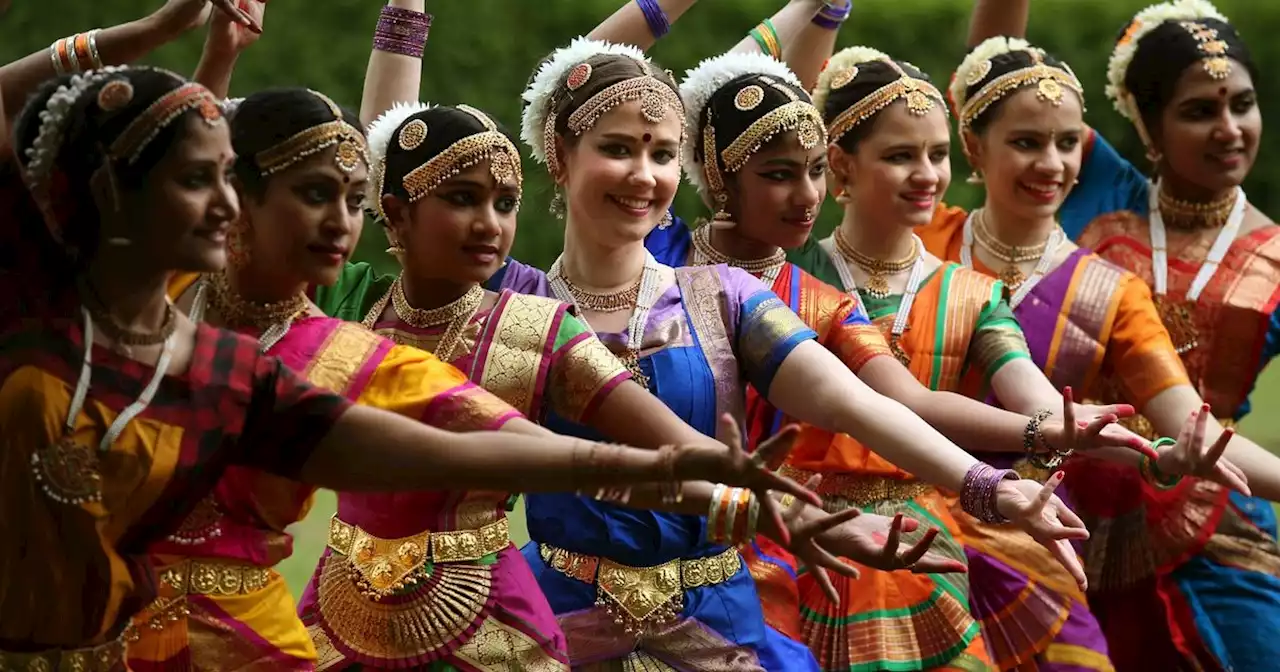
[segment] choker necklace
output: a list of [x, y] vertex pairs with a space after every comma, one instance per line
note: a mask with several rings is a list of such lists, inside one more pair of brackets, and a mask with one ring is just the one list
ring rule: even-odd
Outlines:
[[[1067, 239], [1060, 226], [1055, 226], [1044, 243], [1042, 255], [1036, 260], [1036, 264], [1030, 276], [1022, 279], [1018, 287], [1007, 287], [1012, 293], [1009, 299], [1010, 307], [1016, 309], [1051, 269], [1059, 248]], [[983, 209], [979, 208], [969, 214], [964, 223], [960, 253], [960, 263], [967, 268], [974, 268], [973, 251], [978, 224], [984, 220]], [[1001, 256], [993, 250], [986, 248], [998, 257]], [[999, 279], [1004, 282], [1004, 272]], [[1008, 263], [1007, 259], [1001, 258]]]
[[[205, 276], [205, 285], [212, 289], [210, 301], [222, 320], [224, 326], [231, 329], [248, 327], [261, 331], [258, 340], [260, 353], [266, 353], [288, 333], [294, 320], [305, 314], [309, 308], [309, 301], [303, 293], [289, 299], [270, 303], [257, 303], [242, 298], [231, 288], [225, 271]], [[198, 289], [197, 301], [203, 298], [204, 290], [204, 285]], [[198, 313], [203, 316], [203, 304]]]
[[846, 241], [840, 228], [834, 231], [834, 242], [839, 254], [856, 265], [869, 276], [866, 282], [861, 289], [874, 298], [883, 299], [891, 295], [887, 276], [899, 274], [912, 268], [917, 259], [921, 258], [921, 247], [913, 237], [912, 250], [907, 256], [897, 260], [881, 260], [862, 253]]
[[763, 258], [748, 260], [740, 260], [726, 255], [715, 248], [711, 242], [711, 227], [704, 222], [692, 233], [693, 253], [690, 260], [690, 265], [709, 265], [724, 264], [742, 269], [760, 278], [767, 287], [771, 287], [786, 261], [786, 252], [780, 248], [776, 248], [773, 254]]
[[1170, 228], [1184, 230], [1192, 230], [1221, 227], [1226, 225], [1238, 197], [1238, 190], [1234, 189], [1222, 197], [1209, 202], [1194, 202], [1175, 198], [1162, 188], [1158, 192], [1158, 207], [1164, 224]]
[[611, 293], [596, 293], [585, 290], [563, 277], [564, 283], [572, 294], [575, 302], [578, 307], [589, 311], [603, 313], [614, 313], [633, 309], [639, 298], [642, 278], [637, 278], [636, 282], [627, 289]]
[[1034, 261], [1038, 261], [1044, 258], [1049, 245], [1050, 238], [1035, 245], [1022, 246], [1010, 245], [1001, 241], [991, 232], [985, 209], [979, 208], [973, 215], [974, 225], [973, 232], [976, 242], [1005, 264], [1005, 268], [998, 274], [998, 278], [1012, 291], [1017, 291], [1028, 278], [1017, 264]]
[[[408, 325], [420, 329], [429, 329], [444, 325], [445, 329], [433, 353], [442, 361], [451, 362], [455, 358], [457, 348], [461, 344], [464, 331], [481, 306], [485, 295], [484, 289], [478, 284], [472, 286], [459, 298], [442, 306], [431, 309], [414, 308], [408, 301], [403, 288], [403, 273], [393, 284], [388, 294], [397, 317]], [[388, 297], [384, 296], [365, 316], [364, 325], [372, 330], [374, 325], [385, 309]]]
[[164, 320], [160, 328], [153, 332], [142, 332], [130, 330], [120, 325], [107, 309], [97, 292], [86, 283], [85, 308], [91, 317], [113, 342], [127, 352], [133, 347], [147, 347], [163, 343], [176, 331], [176, 312], [171, 302], [166, 300]]

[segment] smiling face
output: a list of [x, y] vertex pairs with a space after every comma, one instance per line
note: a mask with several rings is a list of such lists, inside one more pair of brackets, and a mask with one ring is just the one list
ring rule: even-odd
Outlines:
[[973, 166], [984, 176], [988, 205], [1020, 221], [1037, 221], [1053, 217], [1074, 184], [1079, 173], [1083, 156], [1082, 142], [1086, 132], [1080, 98], [1071, 92], [1064, 92], [1059, 105], [1039, 99], [1035, 87], [1028, 87], [1007, 96], [997, 103], [990, 120], [978, 136], [967, 130], [965, 140]]
[[502, 265], [513, 243], [521, 194], [515, 180], [497, 182], [490, 172], [490, 161], [486, 160], [464, 170], [412, 204], [407, 204], [392, 195], [384, 196], [383, 203], [393, 235], [405, 250], [401, 262], [414, 278], [436, 278], [459, 282], [481, 283], [493, 275]]
[[950, 128], [944, 111], [939, 104], [923, 115], [912, 114], [902, 100], [883, 109], [871, 122], [875, 124], [870, 133], [858, 143], [852, 155], [833, 145], [830, 151], [831, 164], [837, 181], [844, 185], [860, 220], [895, 221], [913, 227], [928, 224], [951, 179], [950, 153]]
[[681, 172], [678, 158], [683, 120], [672, 109], [657, 123], [649, 122], [641, 113], [641, 101], [632, 101], [618, 106], [601, 117], [594, 126], [572, 141], [566, 151], [560, 151], [564, 164], [558, 180], [567, 193], [568, 227], [572, 234], [608, 248], [615, 248], [642, 240], [662, 219], [675, 195]]
[[826, 193], [825, 171], [827, 163], [826, 148], [820, 145], [807, 151], [800, 145], [793, 131], [779, 136], [754, 154], [739, 171], [731, 176], [728, 183], [730, 195], [729, 210], [736, 224], [735, 231], [744, 237], [786, 249], [803, 246], [811, 231]]
[[361, 161], [350, 174], [340, 170], [335, 161], [336, 148], [329, 148], [294, 164], [287, 169], [267, 178], [264, 191], [260, 196], [246, 195], [244, 199], [246, 221], [250, 235], [250, 261], [271, 269], [273, 276], [287, 275], [297, 282], [326, 286], [334, 284], [358, 241], [363, 225], [364, 190], [368, 177], [367, 167]]
[[[104, 223], [103, 237], [121, 236], [132, 240], [140, 258], [151, 260], [161, 259], [172, 270], [206, 272], [220, 270], [226, 265], [226, 234], [231, 224], [239, 215], [239, 201], [230, 181], [234, 156], [226, 123], [208, 124], [196, 114], [189, 114], [174, 123], [184, 124], [176, 141], [148, 174], [141, 189], [124, 195], [120, 217]], [[99, 203], [99, 212], [110, 212], [104, 203]], [[141, 235], [132, 232], [141, 226], [146, 228]]]
[[1162, 155], [1161, 174], [1173, 181], [1215, 194], [1239, 185], [1244, 181], [1256, 159], [1262, 128], [1262, 120], [1253, 81], [1247, 69], [1233, 60], [1231, 71], [1225, 80], [1216, 80], [1209, 76], [1199, 62], [1192, 64], [1181, 74], [1173, 96], [1161, 113], [1157, 128], [1152, 129], [1153, 140]]

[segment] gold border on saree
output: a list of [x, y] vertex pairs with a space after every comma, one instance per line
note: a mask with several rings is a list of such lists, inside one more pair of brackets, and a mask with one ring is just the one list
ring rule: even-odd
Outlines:
[[365, 583], [371, 597], [382, 597], [414, 583], [413, 577], [427, 562], [448, 563], [475, 561], [504, 550], [510, 543], [508, 519], [502, 518], [477, 529], [435, 532], [426, 531], [412, 536], [394, 539], [383, 539], [370, 534], [359, 527], [342, 521], [336, 515], [331, 518], [328, 539], [329, 548], [346, 557]]
[[[879, 476], [843, 473], [822, 473], [823, 479], [816, 492], [824, 498], [830, 496], [840, 498], [850, 505], [861, 507], [870, 506], [883, 501], [902, 501], [915, 499], [935, 490], [934, 486], [914, 480], [904, 480]], [[800, 483], [806, 483], [809, 478], [818, 473], [789, 466], [782, 466], [780, 474]], [[826, 502], [829, 510], [833, 502]]]
[[597, 604], [610, 608], [616, 605], [623, 613], [609, 609], [630, 631], [639, 631], [675, 618], [683, 609], [683, 591], [723, 583], [735, 576], [743, 565], [737, 549], [731, 548], [714, 556], [690, 559], [676, 559], [653, 567], [630, 567], [605, 558], [577, 553], [541, 543], [538, 550], [544, 562], [553, 569], [571, 578], [597, 586], [598, 596]]
[[53, 650], [33, 653], [14, 653], [0, 651], [0, 672], [114, 672], [123, 669], [122, 662], [125, 652], [125, 646], [121, 638], [92, 647]]
[[189, 559], [160, 570], [160, 580], [166, 585], [183, 595], [195, 594], [208, 595], [245, 595], [254, 593], [267, 587], [273, 576], [272, 569], [245, 562], [211, 561], [195, 559]]

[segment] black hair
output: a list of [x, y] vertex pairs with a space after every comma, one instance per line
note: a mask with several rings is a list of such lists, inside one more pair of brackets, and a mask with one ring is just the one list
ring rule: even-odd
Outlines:
[[[95, 255], [100, 236], [101, 218], [94, 201], [90, 179], [108, 160], [106, 150], [134, 120], [161, 97], [188, 83], [180, 76], [164, 70], [147, 67], [128, 67], [90, 75], [101, 78], [81, 92], [66, 112], [53, 169], [46, 179], [51, 190], [49, 194], [62, 236], [60, 247], [68, 275], [73, 275], [84, 267]], [[184, 138], [187, 132], [186, 118], [202, 113], [193, 108], [165, 125], [142, 149], [137, 158], [130, 161], [113, 160], [112, 167], [117, 189], [124, 194], [141, 189], [152, 171], [174, 144]], [[42, 125], [41, 113], [45, 111], [52, 96], [62, 87], [71, 85], [84, 75], [64, 75], [44, 83], [26, 104], [15, 123], [15, 148], [25, 168], [31, 161], [26, 151], [34, 146]], [[103, 109], [99, 102], [99, 93], [107, 83], [125, 81], [133, 91], [128, 101], [110, 110]]]
[[[385, 172], [382, 177], [382, 195], [391, 194], [407, 203], [411, 196], [402, 184], [406, 175], [436, 157], [459, 141], [467, 137], [488, 131], [489, 127], [473, 114], [457, 107], [447, 106], [436, 106], [407, 117], [394, 131], [385, 150]], [[397, 140], [405, 127], [415, 121], [422, 121], [428, 130], [421, 143], [411, 149], [406, 149]], [[486, 114], [476, 110], [483, 115], [515, 146], [515, 140], [509, 131]], [[518, 155], [511, 158], [518, 160]]]
[[[1131, 62], [1125, 73], [1124, 85], [1134, 97], [1135, 104], [1145, 126], [1149, 129], [1157, 128], [1164, 109], [1173, 98], [1182, 74], [1189, 67], [1203, 60], [1207, 56], [1201, 49], [1201, 42], [1179, 21], [1165, 21], [1138, 40]], [[1226, 44], [1225, 56], [1243, 65], [1255, 81], [1259, 79], [1257, 67], [1247, 47], [1231, 24], [1217, 19], [1207, 18], [1189, 22], [1201, 25], [1216, 32], [1216, 39]], [[1118, 39], [1122, 39], [1131, 27], [1127, 25]]]
[[553, 103], [548, 113], [556, 116], [556, 132], [571, 144], [578, 137], [568, 129], [569, 116], [598, 93], [619, 82], [648, 75], [655, 78], [679, 97], [679, 89], [671, 73], [656, 66], [627, 56], [615, 54], [596, 54], [583, 61], [591, 67], [588, 81], [575, 90], [570, 90], [565, 82], [559, 82], [552, 98]]
[[[256, 159], [257, 155], [306, 130], [335, 120], [335, 116], [327, 101], [311, 90], [299, 87], [268, 89], [252, 94], [237, 105], [231, 119], [232, 144], [237, 157], [234, 166], [234, 173], [243, 192], [260, 199], [266, 191], [269, 176], [264, 175]], [[342, 119], [363, 135], [364, 130], [357, 114], [339, 105]]]
[[[709, 98], [700, 115], [697, 137], [688, 139], [694, 143], [694, 157], [703, 163], [709, 158], [704, 155], [704, 132], [709, 118], [712, 122], [715, 135], [716, 156], [711, 159], [720, 162], [724, 151], [754, 123], [772, 111], [797, 100], [810, 102], [811, 98], [803, 88], [772, 75], [756, 73], [749, 73], [736, 77], [717, 89]], [[738, 98], [749, 86], [758, 90], [759, 102], [744, 110], [738, 103]], [[723, 175], [725, 168], [721, 163], [716, 163]], [[770, 142], [778, 140], [773, 137]]]
[[[874, 60], [858, 64], [856, 77], [843, 86], [830, 90], [820, 111], [829, 129], [838, 116], [879, 89], [901, 78], [903, 73], [913, 78], [932, 83], [928, 75], [912, 64], [894, 59], [893, 64], [882, 60]], [[853, 153], [861, 142], [872, 133], [883, 108], [848, 130], [836, 143], [844, 152]], [[900, 100], [893, 104], [906, 104]]]
[[[1029, 68], [1039, 63], [1061, 70], [1075, 77], [1065, 62], [1040, 49], [1034, 48], [1010, 51], [990, 57], [991, 68], [980, 80], [973, 84], [967, 84], [965, 90], [965, 101], [970, 100], [984, 87], [993, 80], [1012, 72]], [[993, 102], [979, 114], [968, 122], [967, 127], [976, 134], [982, 135], [990, 124], [996, 117], [999, 109], [1011, 96], [1013, 92], [1009, 92]], [[1032, 86], [1036, 82], [1028, 82], [1024, 87]]]

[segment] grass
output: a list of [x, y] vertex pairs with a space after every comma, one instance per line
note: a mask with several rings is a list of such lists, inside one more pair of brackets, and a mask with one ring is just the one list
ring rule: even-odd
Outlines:
[[[309, 579], [326, 544], [328, 518], [335, 512], [335, 497], [331, 491], [322, 491], [319, 496], [307, 519], [294, 526], [295, 542], [293, 555], [278, 566], [296, 596], [300, 594]], [[1265, 447], [1280, 452], [1280, 416], [1256, 411], [1241, 424], [1240, 431]], [[1269, 409], [1280, 408], [1280, 366], [1272, 366], [1261, 378], [1253, 397], [1253, 408], [1258, 409]], [[528, 540], [522, 506], [518, 506], [512, 517], [512, 539], [520, 546]]]

